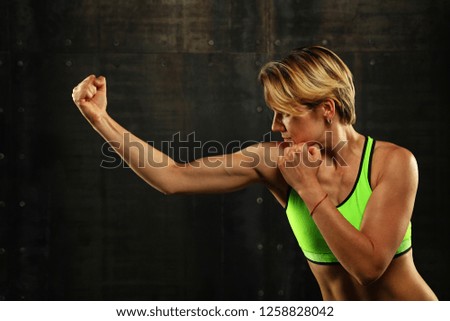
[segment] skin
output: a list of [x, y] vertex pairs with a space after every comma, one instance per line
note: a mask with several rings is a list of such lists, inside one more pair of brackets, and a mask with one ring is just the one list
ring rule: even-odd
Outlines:
[[[286, 206], [286, 197], [289, 186], [296, 190], [310, 210], [315, 208], [313, 218], [321, 233], [341, 265], [320, 265], [308, 262], [321, 290], [324, 300], [437, 300], [436, 296], [419, 274], [414, 264], [411, 250], [398, 258], [392, 259], [404, 236], [412, 214], [418, 183], [418, 172], [415, 157], [407, 150], [392, 143], [377, 141], [373, 155], [370, 181], [373, 191], [366, 208], [360, 230], [356, 230], [336, 209], [336, 205], [342, 202], [350, 193], [357, 177], [365, 138], [351, 126], [343, 123], [336, 112], [334, 101], [329, 99], [314, 109], [297, 115], [288, 115], [275, 111], [271, 130], [282, 133], [285, 143], [263, 143], [251, 146], [233, 154], [198, 159], [188, 164], [178, 164], [169, 157], [130, 133], [111, 118], [107, 112], [106, 78], [91, 75], [74, 88], [72, 97], [79, 110], [97, 132], [114, 147], [116, 151], [140, 177], [150, 185], [164, 194], [193, 193], [222, 193], [240, 189], [252, 183], [264, 183], [282, 206]], [[128, 148], [137, 144], [143, 145], [144, 155], [139, 155], [139, 148]], [[165, 162], [165, 167], [153, 167], [151, 161]], [[126, 134], [131, 136], [126, 140], [122, 137]]]

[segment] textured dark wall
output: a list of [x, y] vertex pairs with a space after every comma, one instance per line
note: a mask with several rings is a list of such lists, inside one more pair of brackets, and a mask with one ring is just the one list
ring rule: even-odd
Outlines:
[[[420, 185], [413, 219], [414, 253], [419, 270], [441, 299], [450, 300], [448, 215], [449, 141], [448, 129], [449, 45], [449, 1], [395, 0], [376, 1], [336, 0], [272, 1], [140, 0], [0, 0], [0, 297], [4, 299], [122, 300], [235, 299], [293, 300], [320, 299], [317, 286], [292, 235], [282, 210], [262, 186], [254, 186], [231, 194], [166, 197], [148, 187], [127, 168], [106, 169], [99, 165], [112, 157], [103, 147], [103, 142], [83, 119], [71, 101], [71, 89], [89, 73], [104, 74], [108, 79], [110, 114], [132, 132], [173, 154], [179, 161], [206, 155], [206, 147], [264, 140], [270, 128], [271, 113], [264, 107], [261, 89], [256, 80], [258, 70], [265, 61], [279, 57], [294, 47], [316, 44], [325, 45], [340, 54], [354, 72], [357, 91], [358, 128], [362, 133], [403, 145], [415, 153], [420, 166]], [[190, 148], [190, 152], [175, 153], [166, 146], [170, 141]], [[205, 148], [194, 148], [193, 135]]]

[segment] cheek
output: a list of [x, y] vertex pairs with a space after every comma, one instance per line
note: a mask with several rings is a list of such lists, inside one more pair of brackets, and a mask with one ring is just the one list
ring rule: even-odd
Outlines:
[[312, 140], [315, 140], [318, 133], [317, 134], [317, 130], [318, 129], [313, 126], [311, 126], [307, 123], [300, 125], [299, 123], [293, 124], [291, 123], [289, 127], [285, 127], [291, 137], [295, 143], [300, 143]]
[[297, 121], [293, 120], [291, 120], [287, 122], [285, 127], [288, 132], [292, 135], [296, 135], [297, 136], [302, 134], [302, 128], [301, 124]]
[[305, 137], [305, 132], [298, 127], [292, 126], [287, 130], [289, 134], [289, 135], [294, 142], [297, 143], [304, 141]]

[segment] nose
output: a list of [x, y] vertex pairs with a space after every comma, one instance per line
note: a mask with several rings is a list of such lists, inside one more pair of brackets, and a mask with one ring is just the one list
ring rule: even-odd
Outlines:
[[285, 128], [282, 122], [282, 116], [280, 112], [275, 111], [272, 123], [271, 130], [274, 132], [281, 132], [285, 131]]

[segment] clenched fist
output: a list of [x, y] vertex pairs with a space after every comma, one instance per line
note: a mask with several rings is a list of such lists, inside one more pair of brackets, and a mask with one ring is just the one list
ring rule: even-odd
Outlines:
[[77, 85], [73, 90], [72, 97], [74, 102], [84, 116], [93, 126], [103, 118], [106, 114], [107, 99], [106, 90], [106, 80], [104, 76], [97, 77], [94, 75], [90, 75]]
[[278, 167], [280, 170], [287, 183], [298, 192], [309, 186], [313, 186], [313, 183], [318, 183], [317, 176], [319, 168], [322, 163], [322, 156], [318, 144], [310, 145], [304, 143], [300, 143], [284, 148], [283, 155], [278, 158]]

